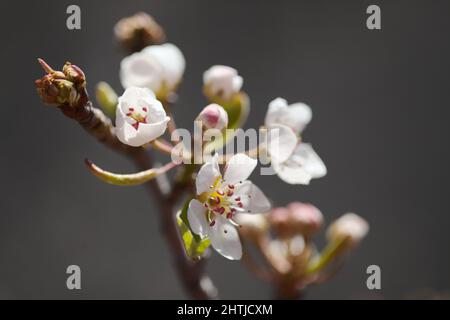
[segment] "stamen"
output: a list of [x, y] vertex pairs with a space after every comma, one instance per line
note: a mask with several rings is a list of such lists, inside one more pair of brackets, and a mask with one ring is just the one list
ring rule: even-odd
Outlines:
[[216, 221], [214, 220], [210, 222], [212, 223], [209, 224], [210, 227], [213, 227], [214, 226]]
[[236, 197], [235, 200], [236, 201], [241, 201], [241, 198], [240, 197]]
[[141, 109], [145, 112], [147, 112], [148, 109], [145, 107], [144, 107]]
[[236, 186], [229, 184], [231, 185], [228, 185], [229, 190], [230, 189], [234, 189], [235, 187]]

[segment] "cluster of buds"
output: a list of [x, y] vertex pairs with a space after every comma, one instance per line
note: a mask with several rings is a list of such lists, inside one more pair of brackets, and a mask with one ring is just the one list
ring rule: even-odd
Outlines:
[[313, 205], [299, 202], [294, 202], [284, 207], [273, 208], [268, 214], [242, 216], [236, 221], [242, 226], [239, 231], [245, 247], [254, 246], [263, 258], [265, 265], [257, 264], [248, 251], [246, 251], [246, 259], [247, 263], [257, 274], [262, 275], [265, 279], [277, 284], [280, 297], [296, 298], [307, 285], [321, 282], [330, 277], [343, 261], [345, 256], [365, 237], [369, 229], [368, 224], [364, 219], [353, 213], [345, 214], [331, 224], [327, 231], [327, 237], [328, 243], [322, 252], [318, 253], [312, 239], [315, 234], [321, 229], [324, 219], [320, 210]]
[[120, 45], [128, 52], [137, 52], [150, 45], [159, 44], [165, 40], [165, 33], [161, 26], [149, 15], [143, 12], [139, 12], [132, 16], [119, 20], [115, 26], [114, 30], [116, 38]]
[[87, 98], [85, 90], [86, 82], [85, 76], [82, 70], [68, 61], [64, 66], [62, 71], [54, 71], [43, 59], [38, 59], [39, 63], [47, 74], [40, 79], [36, 80], [35, 83], [38, 93], [44, 103], [55, 106], [68, 106], [73, 107], [78, 105], [83, 98]]

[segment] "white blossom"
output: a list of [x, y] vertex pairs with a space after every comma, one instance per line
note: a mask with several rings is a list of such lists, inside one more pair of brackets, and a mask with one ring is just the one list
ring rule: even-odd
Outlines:
[[170, 119], [167, 115], [160, 101], [157, 100], [154, 93], [150, 90], [146, 88], [129, 87], [118, 100], [118, 105], [116, 109], [116, 135], [121, 142], [128, 145], [138, 147], [156, 139], [164, 133], [167, 127], [167, 123]]
[[211, 68], [204, 72], [203, 79], [204, 84], [212, 95], [221, 97], [226, 100], [230, 99], [233, 95], [239, 92], [243, 84], [243, 78], [239, 76], [237, 70], [231, 67], [222, 65], [216, 65], [211, 67]]
[[[325, 164], [309, 144], [301, 142], [299, 136], [310, 121], [312, 117], [312, 113], [310, 107], [302, 103], [296, 103], [288, 106], [286, 99], [276, 98], [269, 105], [265, 120], [265, 124], [270, 132], [277, 128], [281, 134], [279, 139], [269, 143], [268, 153], [270, 155], [272, 167], [279, 177], [284, 181], [290, 184], [309, 184], [311, 179], [316, 178], [320, 178], [326, 175], [327, 171]], [[272, 150], [270, 150], [276, 148], [282, 152]], [[286, 132], [287, 127], [291, 133]], [[295, 142], [293, 143], [293, 137], [295, 137]]]
[[197, 198], [190, 201], [188, 212], [188, 219], [192, 231], [202, 237], [208, 237], [214, 249], [226, 258], [233, 260], [241, 259], [242, 253], [242, 248], [238, 233], [236, 229], [237, 224], [233, 218], [240, 213], [258, 213], [267, 212], [270, 208], [270, 203], [260, 189], [247, 179], [256, 166], [257, 161], [243, 154], [237, 154], [228, 161], [223, 176], [220, 172], [217, 153], [212, 159], [204, 164], [199, 171], [196, 180]]
[[120, 79], [123, 87], [126, 89], [130, 87], [143, 87], [151, 89], [157, 94], [173, 91], [180, 82], [184, 72], [185, 66], [185, 59], [180, 49], [173, 44], [167, 43], [162, 45], [152, 45], [145, 48], [141, 51], [124, 58], [121, 63], [120, 68]]

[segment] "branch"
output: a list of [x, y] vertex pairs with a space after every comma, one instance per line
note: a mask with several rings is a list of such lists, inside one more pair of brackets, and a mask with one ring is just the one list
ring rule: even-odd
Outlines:
[[[143, 148], [136, 148], [121, 143], [117, 138], [111, 121], [101, 110], [94, 107], [88, 97], [85, 87], [84, 73], [82, 82], [67, 72], [64, 81], [71, 81], [78, 94], [76, 102], [71, 99], [60, 96], [66, 93], [68, 84], [65, 82], [61, 84], [62, 72], [54, 71], [46, 65], [47, 75], [36, 81], [38, 92], [44, 102], [56, 105], [62, 111], [65, 116], [78, 122], [85, 130], [99, 141], [113, 150], [131, 159], [139, 170], [146, 170], [153, 167], [153, 162], [148, 152]], [[173, 203], [160, 189], [156, 180], [151, 180], [144, 185], [154, 198], [159, 209], [162, 232], [169, 246], [180, 280], [191, 297], [198, 299], [216, 299], [216, 290], [209, 277], [205, 274], [203, 261], [196, 262], [192, 261], [186, 255], [178, 230], [174, 216]], [[67, 62], [64, 71], [67, 66], [79, 69]]]

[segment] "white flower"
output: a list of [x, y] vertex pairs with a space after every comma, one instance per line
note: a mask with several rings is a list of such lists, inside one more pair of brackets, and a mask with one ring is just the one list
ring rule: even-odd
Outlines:
[[233, 220], [234, 216], [241, 213], [258, 213], [267, 212], [270, 208], [270, 203], [261, 190], [247, 179], [256, 166], [257, 161], [243, 154], [238, 154], [232, 157], [228, 162], [223, 176], [221, 175], [218, 164], [218, 158], [217, 153], [211, 160], [203, 165], [199, 171], [196, 180], [197, 198], [190, 201], [188, 212], [188, 218], [192, 231], [202, 237], [208, 237], [214, 249], [226, 258], [233, 260], [241, 259], [242, 249], [238, 233], [235, 227], [237, 223]]
[[239, 92], [243, 84], [243, 78], [239, 76], [237, 70], [231, 67], [227, 66], [220, 65], [216, 65], [211, 67], [211, 68], [204, 72], [203, 79], [204, 84], [208, 89], [209, 93], [215, 96], [219, 96], [226, 100], [230, 99], [233, 95]]
[[208, 129], [216, 129], [221, 130], [227, 127], [228, 123], [228, 115], [224, 108], [217, 104], [210, 104], [203, 109], [198, 116], [197, 120], [202, 122], [203, 126]]
[[181, 51], [173, 44], [167, 43], [162, 45], [152, 45], [123, 59], [120, 66], [120, 79], [123, 87], [126, 89], [130, 87], [143, 87], [151, 89], [156, 93], [167, 92], [173, 91], [180, 82], [184, 72], [185, 66], [185, 60]]
[[165, 131], [170, 118], [166, 116], [166, 113], [161, 103], [156, 98], [153, 92], [146, 88], [140, 88], [132, 87], [127, 89], [124, 93], [118, 100], [118, 105], [116, 109], [116, 134], [119, 140], [123, 143], [132, 146], [141, 146], [161, 136]]
[[359, 243], [367, 234], [369, 230], [369, 224], [361, 217], [353, 213], [347, 213], [342, 216], [335, 221], [331, 224], [327, 231], [327, 238], [331, 241], [336, 241], [343, 238], [347, 238], [350, 242], [351, 245], [355, 245]]
[[[268, 143], [268, 152], [271, 159], [272, 167], [279, 177], [284, 181], [291, 184], [309, 184], [310, 180], [314, 178], [320, 178], [326, 175], [327, 171], [326, 166], [310, 145], [306, 143], [300, 142], [299, 135], [310, 121], [312, 117], [312, 113], [310, 107], [302, 103], [296, 103], [288, 106], [286, 99], [277, 98], [270, 102], [267, 114], [266, 113], [265, 124], [269, 131], [269, 136], [274, 129], [279, 129], [279, 139], [274, 139]], [[289, 128], [290, 133], [285, 131]]]
[[301, 133], [306, 126], [312, 119], [312, 112], [310, 107], [303, 103], [295, 103], [291, 105], [288, 105], [286, 100], [282, 98], [277, 98], [269, 103], [269, 105], [265, 120], [265, 125], [269, 127], [275, 124], [279, 124], [284, 125], [292, 129], [297, 135]]

